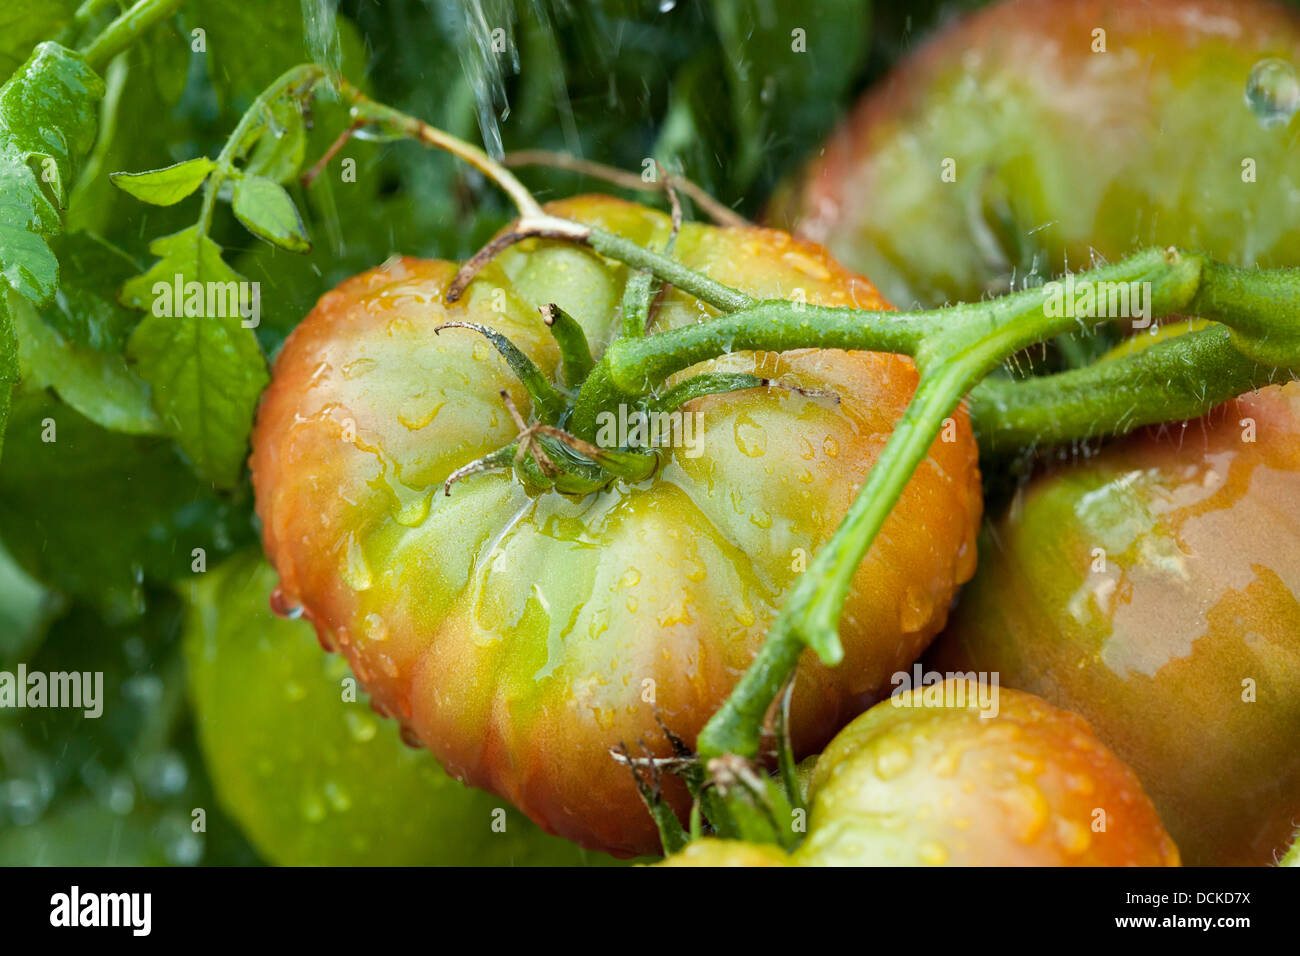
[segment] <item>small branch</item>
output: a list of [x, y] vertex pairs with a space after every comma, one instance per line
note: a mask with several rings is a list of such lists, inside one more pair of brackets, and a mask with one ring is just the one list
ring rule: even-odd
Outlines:
[[[506, 154], [503, 160], [504, 165], [514, 168], [532, 165], [542, 165], [574, 172], [602, 180], [629, 190], [647, 192], [658, 192], [666, 190], [662, 182], [646, 182], [637, 174], [604, 164], [561, 153], [542, 150], [523, 150]], [[690, 198], [717, 224], [732, 227], [745, 227], [753, 225], [750, 221], [717, 200], [699, 185], [684, 177], [674, 177], [677, 187]]]
[[308, 189], [314, 181], [321, 173], [332, 159], [364, 124], [359, 121], [355, 121], [344, 129], [315, 164], [300, 177], [301, 186]]
[[586, 241], [590, 232], [589, 228], [577, 223], [543, 214], [539, 217], [521, 219], [507, 231], [494, 238], [463, 264], [449, 285], [445, 295], [445, 302], [452, 303], [459, 301], [468, 286], [483, 268], [505, 249], [526, 239], [535, 238], [562, 239], [580, 242]]

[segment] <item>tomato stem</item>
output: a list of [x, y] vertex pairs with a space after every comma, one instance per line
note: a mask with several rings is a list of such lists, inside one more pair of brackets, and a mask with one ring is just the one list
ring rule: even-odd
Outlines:
[[[158, 22], [172, 15], [181, 6], [182, 0], [140, 0], [136, 4], [109, 23], [95, 39], [82, 47], [82, 52], [86, 62], [93, 70], [100, 71], [116, 56], [127, 48], [132, 42]], [[78, 17], [87, 19], [94, 11], [94, 7], [82, 7], [87, 12], [78, 11]]]

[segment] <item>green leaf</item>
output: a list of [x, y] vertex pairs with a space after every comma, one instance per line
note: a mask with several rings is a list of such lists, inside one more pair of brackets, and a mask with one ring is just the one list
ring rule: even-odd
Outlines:
[[8, 295], [3, 293], [0, 297], [0, 456], [2, 456], [12, 392], [18, 377], [18, 344], [15, 328], [7, 303]]
[[[162, 258], [151, 269], [123, 285], [121, 302], [149, 312], [132, 333], [127, 350], [139, 375], [152, 386], [154, 405], [169, 432], [200, 474], [223, 486], [235, 485], [241, 472], [256, 402], [268, 379], [266, 364], [252, 327], [244, 327], [238, 304], [243, 278], [222, 260], [220, 247], [195, 226], [153, 242], [149, 250]], [[207, 314], [209, 303], [216, 305], [213, 315]]]
[[70, 23], [80, 0], [6, 0], [0, 7], [0, 80], [9, 77], [24, 60], [39, 41], [53, 36]]
[[5, 279], [13, 289], [39, 305], [53, 295], [58, 283], [58, 264], [48, 240], [61, 231], [65, 184], [72, 183], [76, 166], [94, 143], [98, 100], [104, 95], [104, 83], [76, 53], [49, 42], [40, 44], [25, 64], [0, 88], [0, 264]]
[[194, 548], [203, 548], [209, 563], [251, 537], [246, 501], [239, 495], [219, 495], [185, 465], [169, 438], [128, 435], [106, 431], [44, 391], [15, 400], [4, 459], [0, 464], [0, 538], [21, 567], [42, 584], [75, 598], [83, 598], [118, 617], [138, 614], [144, 582], [171, 583], [191, 575]]
[[140, 173], [117, 172], [110, 175], [111, 181], [125, 192], [142, 201], [159, 206], [170, 206], [189, 196], [201, 186], [216, 164], [208, 157], [197, 157], [171, 166]]
[[27, 660], [43, 638], [48, 623], [59, 610], [61, 603], [60, 598], [26, 573], [13, 559], [0, 543], [0, 666], [7, 666], [19, 660]]
[[293, 178], [301, 167], [306, 154], [307, 134], [299, 100], [282, 98], [271, 104], [269, 128], [258, 141], [244, 169], [246, 175], [262, 176], [280, 183], [286, 183]]
[[273, 244], [294, 252], [308, 252], [311, 247], [302, 220], [294, 203], [282, 186], [271, 179], [259, 176], [245, 175], [234, 183], [232, 210], [236, 216], [251, 232]]
[[89, 232], [73, 232], [59, 237], [52, 245], [65, 275], [55, 299], [41, 312], [45, 321], [65, 339], [72, 343], [108, 353], [121, 354], [140, 316], [118, 302], [118, 292], [123, 283], [139, 271], [136, 261], [114, 245]]
[[133, 434], [159, 434], [163, 425], [152, 407], [149, 386], [131, 371], [122, 355], [99, 351], [67, 341], [44, 321], [30, 303], [10, 292], [9, 301], [18, 334], [21, 376], [24, 389], [51, 387], [65, 402], [105, 429]]

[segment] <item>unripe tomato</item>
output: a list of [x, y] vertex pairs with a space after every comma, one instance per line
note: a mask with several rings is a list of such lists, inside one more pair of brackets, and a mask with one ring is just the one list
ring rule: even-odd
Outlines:
[[779, 867], [791, 865], [789, 855], [775, 845], [749, 843], [744, 841], [707, 838], [694, 841], [678, 852], [661, 861], [657, 866], [664, 867]]
[[772, 209], [771, 219], [827, 246], [841, 261], [870, 275], [887, 297], [901, 306], [977, 300], [983, 293], [1004, 291], [1013, 279], [1088, 265], [1096, 254], [1113, 260], [1146, 245], [1187, 245], [1238, 265], [1300, 265], [1300, 152], [1294, 148], [1300, 102], [1300, 15], [1279, 5], [1252, 0], [1007, 0], [960, 19], [906, 59], [866, 97], [801, 179]]
[[1027, 484], [985, 537], [979, 573], [962, 594], [953, 624], [935, 648], [933, 662], [942, 668], [997, 670], [1005, 684], [1036, 693], [1087, 718], [1101, 738], [1137, 771], [1189, 864], [1269, 864], [1287, 845], [1300, 814], [1300, 552], [1300, 386], [1293, 383], [1240, 398], [1189, 424], [1151, 428], [1111, 445], [1091, 460], [1060, 468]]
[[379, 719], [349, 686], [351, 674], [342, 658], [322, 655], [312, 630], [305, 622], [277, 619], [266, 603], [276, 575], [257, 554], [244, 553], [210, 571], [185, 588], [189, 602], [184, 644], [199, 740], [220, 802], [267, 860], [282, 865], [568, 865], [605, 860], [541, 832], [498, 799], [463, 786], [441, 771], [429, 753], [402, 745], [395, 726]]
[[[841, 731], [818, 760], [812, 783], [807, 839], [785, 862], [805, 866], [933, 865], [983, 866], [1178, 866], [1179, 854], [1133, 772], [1101, 744], [1083, 719], [1027, 694], [987, 684], [982, 692], [974, 680], [952, 679], [910, 690], [878, 704]], [[778, 865], [782, 858], [770, 848], [722, 841], [702, 841], [670, 859], [671, 865]]]
[[[694, 401], [702, 441], [665, 448], [653, 477], [581, 497], [531, 490], [510, 471], [475, 474], [443, 494], [442, 483], [455, 469], [515, 439], [499, 393], [506, 388], [527, 416], [529, 397], [486, 341], [466, 330], [433, 331], [445, 321], [474, 321], [503, 332], [551, 376], [560, 359], [537, 308], [553, 301], [580, 321], [597, 355], [617, 332], [627, 269], [580, 247], [530, 240], [503, 253], [453, 306], [443, 300], [456, 265], [403, 258], [356, 277], [327, 294], [287, 340], [259, 409], [251, 465], [266, 551], [281, 576], [282, 601], [301, 606], [327, 647], [341, 649], [379, 704], [459, 777], [506, 797], [550, 831], [621, 854], [653, 852], [659, 841], [627, 771], [608, 752], [620, 742], [669, 754], [655, 714], [690, 745], [750, 662], [805, 562], [834, 531], [909, 400], [918, 378], [910, 359], [893, 355], [806, 350], [782, 355], [737, 353], [698, 367], [756, 374], [804, 389], [752, 389]], [[801, 666], [794, 699], [793, 738], [800, 753], [813, 752], [877, 695], [891, 673], [912, 661], [942, 624], [956, 587], [971, 575], [981, 500], [974, 442], [964, 412], [957, 413], [952, 441], [936, 441], [858, 573], [843, 616], [844, 662], [830, 670], [808, 656]], [[676, 259], [753, 295], [804, 296], [809, 303], [885, 307], [870, 283], [840, 267], [823, 250], [774, 231], [686, 225], [676, 243]], [[549, 210], [663, 248], [670, 224], [659, 212], [608, 198], [588, 197], [552, 204]], [[656, 329], [700, 321], [711, 312], [689, 296], [669, 289], [654, 313]], [[685, 790], [670, 779], [667, 797], [684, 812]]]

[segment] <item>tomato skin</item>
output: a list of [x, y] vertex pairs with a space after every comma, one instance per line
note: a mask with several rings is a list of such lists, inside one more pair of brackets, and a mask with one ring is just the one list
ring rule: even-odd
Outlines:
[[[1298, 123], [1265, 125], [1245, 102], [1247, 79], [1258, 60], [1277, 57], [1300, 66], [1300, 15], [1277, 4], [1246, 0], [1054, 0], [1007, 0], [959, 19], [906, 59], [868, 94], [806, 172], [772, 205], [770, 220], [826, 245], [841, 261], [872, 276], [885, 295], [901, 307], [978, 300], [983, 293], [1004, 291], [1011, 277], [1086, 265], [1097, 255], [1113, 261], [1143, 246], [1178, 244], [1239, 265], [1279, 266], [1300, 264], [1300, 156], [1292, 147]], [[1092, 52], [1097, 29], [1105, 30], [1106, 53]], [[1244, 181], [1243, 158], [1253, 159], [1254, 181]], [[942, 176], [947, 159], [956, 178]]]
[[344, 680], [352, 677], [343, 659], [321, 655], [313, 629], [303, 622], [279, 619], [270, 610], [266, 598], [276, 574], [257, 553], [244, 552], [185, 586], [188, 608], [183, 643], [199, 741], [220, 801], [267, 860], [280, 865], [352, 866], [357, 865], [571, 865], [610, 862], [543, 833], [491, 795], [469, 789], [444, 774], [428, 753], [402, 745], [395, 726], [378, 718], [361, 698], [344, 701]]
[[691, 867], [781, 867], [791, 865], [788, 854], [775, 845], [757, 844], [736, 840], [706, 838], [689, 843], [685, 848], [661, 861], [655, 866], [672, 868]]
[[[501, 254], [454, 307], [442, 303], [454, 265], [405, 259], [355, 277], [327, 295], [288, 339], [260, 408], [251, 465], [265, 545], [287, 601], [301, 605], [326, 646], [341, 649], [377, 701], [464, 780], [503, 795], [548, 830], [621, 855], [655, 851], [657, 836], [626, 771], [612, 761], [609, 747], [642, 740], [666, 755], [654, 712], [690, 744], [752, 658], [798, 571], [799, 552], [810, 556], [832, 533], [915, 388], [916, 370], [904, 356], [807, 350], [778, 356], [736, 353], [704, 366], [758, 374], [838, 394], [840, 402], [773, 388], [697, 400], [706, 439], [697, 458], [674, 447], [650, 480], [577, 499], [550, 492], [534, 497], [509, 473], [477, 474], [443, 497], [441, 483], [453, 469], [515, 437], [497, 392], [505, 387], [527, 415], [528, 398], [484, 341], [466, 330], [431, 331], [445, 320], [474, 320], [505, 332], [549, 374], [559, 358], [534, 306], [555, 301], [582, 323], [596, 353], [615, 335], [626, 269], [573, 246], [529, 242]], [[955, 443], [937, 441], [862, 567], [845, 609], [845, 662], [834, 671], [806, 658], [795, 688], [793, 734], [800, 753], [813, 752], [878, 694], [892, 672], [910, 663], [941, 626], [956, 586], [971, 575], [981, 502], [975, 445], [963, 410]], [[836, 265], [822, 250], [777, 232], [686, 225], [675, 249], [679, 260], [756, 295], [788, 295], [799, 287], [813, 303], [886, 307], [868, 282]], [[662, 214], [603, 196], [552, 203], [551, 210], [644, 242], [664, 243], [669, 224]], [[696, 322], [710, 314], [694, 300], [670, 289], [655, 316], [657, 328]], [[685, 795], [680, 786], [668, 795], [684, 811]]]
[[[1152, 428], [1109, 446], [1092, 459], [1033, 480], [985, 536], [979, 573], [963, 593], [952, 624], [931, 653], [938, 667], [997, 670], [1005, 683], [1040, 695], [1087, 718], [1102, 739], [1136, 770], [1190, 865], [1268, 864], [1289, 844], [1300, 806], [1300, 570], [1300, 387], [1293, 383], [1240, 398], [1183, 427]], [[1242, 441], [1252, 421], [1256, 441]]]
[[[950, 678], [939, 685], [909, 690], [878, 704], [841, 730], [818, 760], [813, 774], [807, 839], [787, 858], [774, 848], [705, 840], [670, 859], [672, 865], [727, 866], [778, 865], [782, 860], [798, 866], [1177, 866], [1180, 856], [1133, 772], [1099, 742], [1083, 719], [1031, 695], [1003, 688], [987, 688], [982, 699], [974, 681]], [[1105, 829], [1095, 826], [1103, 811]]]

